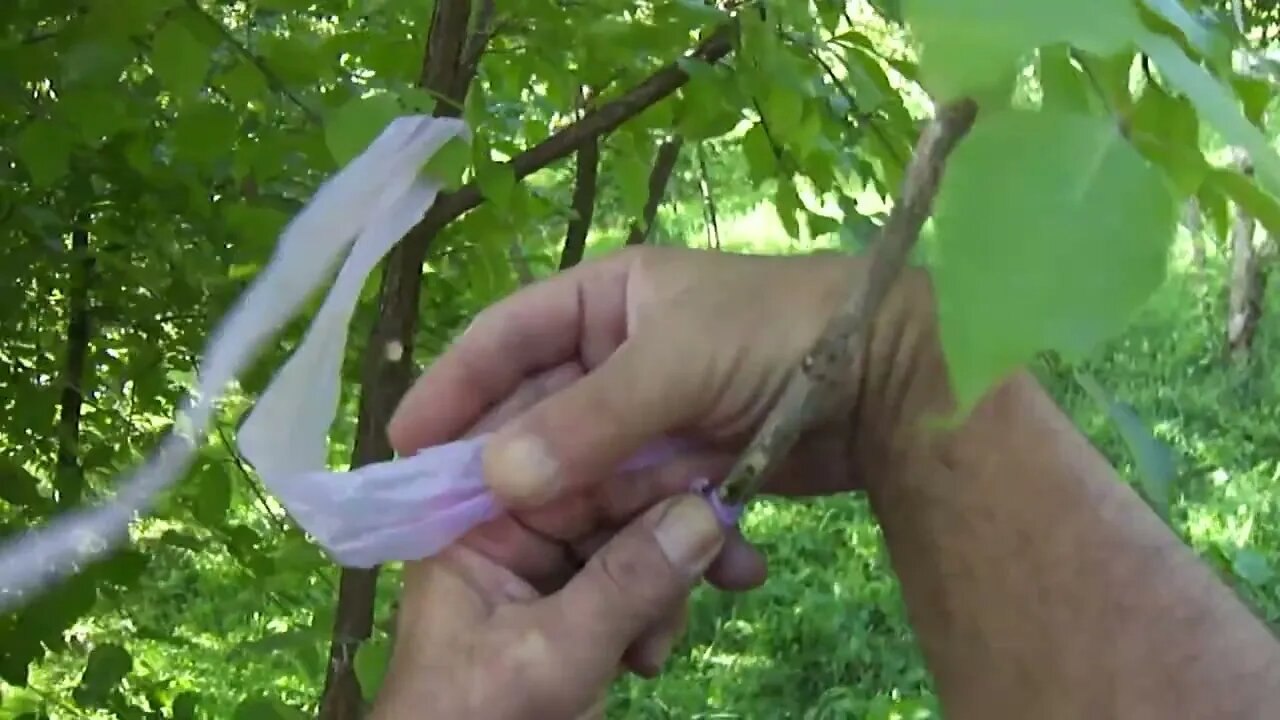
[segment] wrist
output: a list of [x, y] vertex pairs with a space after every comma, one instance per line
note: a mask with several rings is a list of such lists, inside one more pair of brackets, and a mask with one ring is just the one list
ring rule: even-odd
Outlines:
[[858, 393], [850, 412], [851, 426], [850, 464], [861, 484], [874, 493], [877, 483], [889, 482], [903, 461], [929, 451], [929, 446], [938, 439], [938, 429], [930, 420], [945, 420], [953, 407], [947, 369], [939, 335], [935, 296], [928, 272], [919, 268], [904, 268], [879, 309], [866, 338], [862, 356], [851, 370]]

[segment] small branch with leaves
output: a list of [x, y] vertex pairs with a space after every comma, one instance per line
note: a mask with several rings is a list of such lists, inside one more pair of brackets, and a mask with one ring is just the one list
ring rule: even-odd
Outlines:
[[855, 360], [878, 309], [900, 274], [930, 213], [949, 155], [973, 125], [977, 112], [977, 103], [966, 99], [942, 107], [921, 137], [905, 177], [902, 194], [871, 253], [871, 265], [867, 282], [854, 288], [826, 326], [820, 337], [790, 378], [782, 396], [718, 489], [719, 498], [731, 506], [740, 506], [752, 498], [783, 462], [801, 436], [816, 421], [830, 414], [840, 399], [847, 397], [844, 380]]

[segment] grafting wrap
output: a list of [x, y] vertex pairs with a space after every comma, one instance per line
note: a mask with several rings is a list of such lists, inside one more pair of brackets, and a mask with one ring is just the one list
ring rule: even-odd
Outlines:
[[[140, 466], [119, 481], [117, 494], [101, 504], [69, 512], [0, 546], [0, 613], [26, 601], [41, 589], [77, 571], [127, 539], [129, 523], [184, 474], [206, 432], [220, 396], [324, 282], [346, 254], [329, 291], [303, 339], [255, 405], [238, 433], [239, 449], [294, 520], [340, 565], [356, 567], [427, 557], [503, 510], [484, 486], [480, 461], [485, 435], [425, 449], [414, 455], [340, 472], [327, 470], [327, 439], [339, 402], [341, 368], [348, 327], [362, 288], [372, 270], [424, 215], [439, 193], [439, 183], [422, 172], [424, 165], [447, 141], [469, 134], [460, 120], [413, 115], [392, 121], [367, 149], [322, 186], [283, 231], [270, 262], [219, 325], [204, 351], [195, 390], [156, 451]], [[635, 469], [661, 462], [675, 452], [672, 445], [659, 442], [637, 455], [620, 469]], [[737, 516], [718, 507], [722, 519], [731, 523]]]

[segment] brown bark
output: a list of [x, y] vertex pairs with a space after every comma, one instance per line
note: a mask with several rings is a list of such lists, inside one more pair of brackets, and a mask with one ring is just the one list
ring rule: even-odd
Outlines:
[[80, 450], [80, 430], [91, 328], [91, 315], [89, 297], [95, 263], [89, 247], [90, 235], [82, 220], [73, 230], [72, 235], [67, 311], [68, 322], [66, 342], [66, 351], [58, 418], [58, 443], [56, 457], [55, 488], [59, 505], [68, 507], [77, 505], [84, 493], [84, 472]]
[[648, 183], [648, 194], [641, 222], [633, 224], [627, 243], [629, 245], [643, 244], [648, 238], [658, 209], [665, 195], [668, 184], [683, 144], [683, 139], [677, 136], [663, 143], [658, 150]]
[[[421, 269], [431, 237], [443, 226], [437, 204], [383, 263], [377, 320], [365, 347], [361, 376], [361, 393], [352, 467], [356, 467], [393, 458], [393, 451], [384, 430], [413, 376], [412, 353], [422, 284]], [[379, 568], [366, 569], [342, 568], [328, 665], [319, 714], [320, 720], [355, 720], [364, 714], [365, 706], [362, 690], [354, 670], [354, 658], [360, 646], [371, 634]], [[467, 31], [472, 5], [471, 0], [439, 0], [433, 10], [420, 84], [443, 98], [434, 112], [439, 116], [457, 116], [487, 39], [487, 23], [476, 22], [476, 33], [468, 38]], [[487, 3], [481, 10], [481, 21], [491, 13]]]
[[574, 216], [568, 224], [559, 269], [564, 270], [579, 263], [583, 258], [587, 236], [592, 222], [597, 193], [597, 182], [599, 162], [599, 143], [596, 137], [584, 141], [577, 153], [575, 183], [572, 201]]

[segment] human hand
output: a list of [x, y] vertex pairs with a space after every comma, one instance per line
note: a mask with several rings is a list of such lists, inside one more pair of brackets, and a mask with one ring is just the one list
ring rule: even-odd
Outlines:
[[[620, 529], [663, 500], [688, 491], [695, 479], [707, 477], [722, 460], [713, 454], [686, 452], [660, 463], [629, 471], [608, 473], [576, 492], [568, 492], [543, 505], [504, 513], [468, 532], [456, 543], [496, 566], [501, 567], [543, 594], [555, 593], [579, 572], [585, 562]], [[578, 363], [569, 363], [529, 377], [476, 421], [463, 436], [493, 433], [540, 401], [580, 380], [583, 373]], [[728, 528], [721, 551], [707, 569], [706, 580], [724, 590], [746, 590], [760, 585], [766, 576], [763, 557], [745, 541], [736, 528]], [[639, 675], [650, 677], [658, 674], [685, 623], [686, 603], [680, 601], [635, 640], [622, 659], [625, 667]], [[394, 432], [391, 437], [398, 452], [406, 456], [421, 447]]]
[[[665, 248], [631, 248], [582, 265], [520, 291], [484, 311], [409, 391], [389, 429], [397, 447], [414, 448], [450, 440], [538, 372], [569, 366], [583, 375], [540, 400], [497, 430], [485, 449], [485, 481], [508, 506], [526, 510], [595, 486], [628, 457], [659, 436], [676, 435], [698, 442], [707, 476], [721, 475], [776, 401], [788, 377], [818, 337], [830, 315], [866, 271], [865, 259], [839, 256], [758, 257]], [[900, 415], [930, 390], [913, 376], [915, 354], [936, 351], [930, 309], [921, 307], [921, 276], [907, 272], [882, 305], [859, 360], [850, 370], [848, 387], [857, 391], [853, 410], [812, 429], [797, 445], [767, 490], [788, 495], [820, 494], [853, 489], [859, 476], [874, 471], [874, 456], [897, 441]]]
[[452, 545], [438, 556], [407, 566], [392, 660], [372, 716], [373, 720], [404, 720], [429, 717], [498, 720], [525, 718], [601, 718], [609, 685], [621, 671], [626, 653], [649, 629], [669, 618], [722, 549], [725, 534], [705, 500], [695, 495], [682, 495], [654, 506], [611, 538], [563, 588], [545, 597], [510, 570], [464, 544]]

